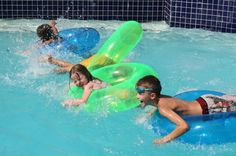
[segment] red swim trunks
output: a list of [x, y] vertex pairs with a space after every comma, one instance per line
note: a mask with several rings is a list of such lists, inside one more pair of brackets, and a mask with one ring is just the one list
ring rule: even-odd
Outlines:
[[202, 96], [195, 100], [201, 105], [202, 110], [202, 114], [209, 114], [223, 112], [227, 112], [236, 111], [236, 96], [228, 95], [219, 96], [208, 94]]

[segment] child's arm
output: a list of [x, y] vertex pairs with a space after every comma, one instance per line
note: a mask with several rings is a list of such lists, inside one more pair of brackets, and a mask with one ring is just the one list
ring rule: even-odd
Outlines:
[[71, 68], [67, 67], [61, 67], [53, 69], [53, 73], [54, 72], [58, 74], [69, 72]]
[[172, 132], [160, 139], [158, 139], [154, 140], [154, 143], [157, 144], [161, 144], [166, 143], [173, 140], [174, 139], [178, 137], [187, 131], [189, 127], [188, 125], [179, 115], [169, 108], [165, 107], [160, 107], [158, 108], [161, 115], [162, 115], [171, 121], [175, 124], [176, 124], [176, 127]]
[[49, 24], [52, 28], [53, 31], [55, 35], [58, 35], [58, 29], [56, 27], [56, 22], [53, 20], [52, 19], [49, 23]]
[[84, 87], [84, 90], [83, 95], [81, 99], [73, 99], [67, 100], [63, 102], [64, 105], [73, 106], [77, 106], [86, 102], [90, 95], [93, 89], [92, 88], [91, 84], [90, 83]]

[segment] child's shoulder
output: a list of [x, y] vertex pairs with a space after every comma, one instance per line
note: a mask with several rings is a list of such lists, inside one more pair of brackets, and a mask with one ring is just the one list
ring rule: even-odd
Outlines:
[[94, 89], [99, 89], [104, 88], [108, 85], [106, 83], [98, 79], [94, 79], [94, 80], [90, 82]]
[[166, 107], [166, 106], [171, 105], [174, 103], [178, 103], [179, 98], [178, 100], [177, 98], [171, 96], [165, 95], [161, 95], [158, 101], [158, 105], [161, 106], [162, 106], [162, 105]]

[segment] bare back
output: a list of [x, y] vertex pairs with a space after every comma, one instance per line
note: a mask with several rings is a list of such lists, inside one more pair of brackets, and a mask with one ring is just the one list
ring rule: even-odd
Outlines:
[[159, 107], [166, 107], [164, 108], [170, 109], [179, 114], [186, 115], [198, 115], [202, 114], [202, 109], [200, 105], [197, 101], [190, 102], [186, 101], [176, 98], [172, 97], [168, 97], [162, 94], [157, 105], [159, 109]]
[[84, 86], [84, 90], [85, 88], [89, 88], [93, 90], [96, 90], [107, 87], [107, 83], [104, 82], [96, 79], [93, 80], [89, 82], [89, 83]]

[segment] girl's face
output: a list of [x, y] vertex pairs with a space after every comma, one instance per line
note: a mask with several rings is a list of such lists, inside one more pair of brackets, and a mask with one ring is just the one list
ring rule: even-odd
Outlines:
[[84, 76], [86, 75], [84, 75], [79, 72], [76, 72], [71, 75], [71, 79], [73, 80], [75, 85], [81, 87], [82, 87], [88, 83], [88, 81], [86, 77]]
[[137, 86], [136, 88], [137, 94], [136, 96], [139, 101], [140, 99], [141, 105], [141, 107], [143, 107], [149, 103], [151, 103], [153, 99], [152, 100], [152, 95], [151, 91], [154, 89], [150, 88], [146, 88], [142, 86]]

